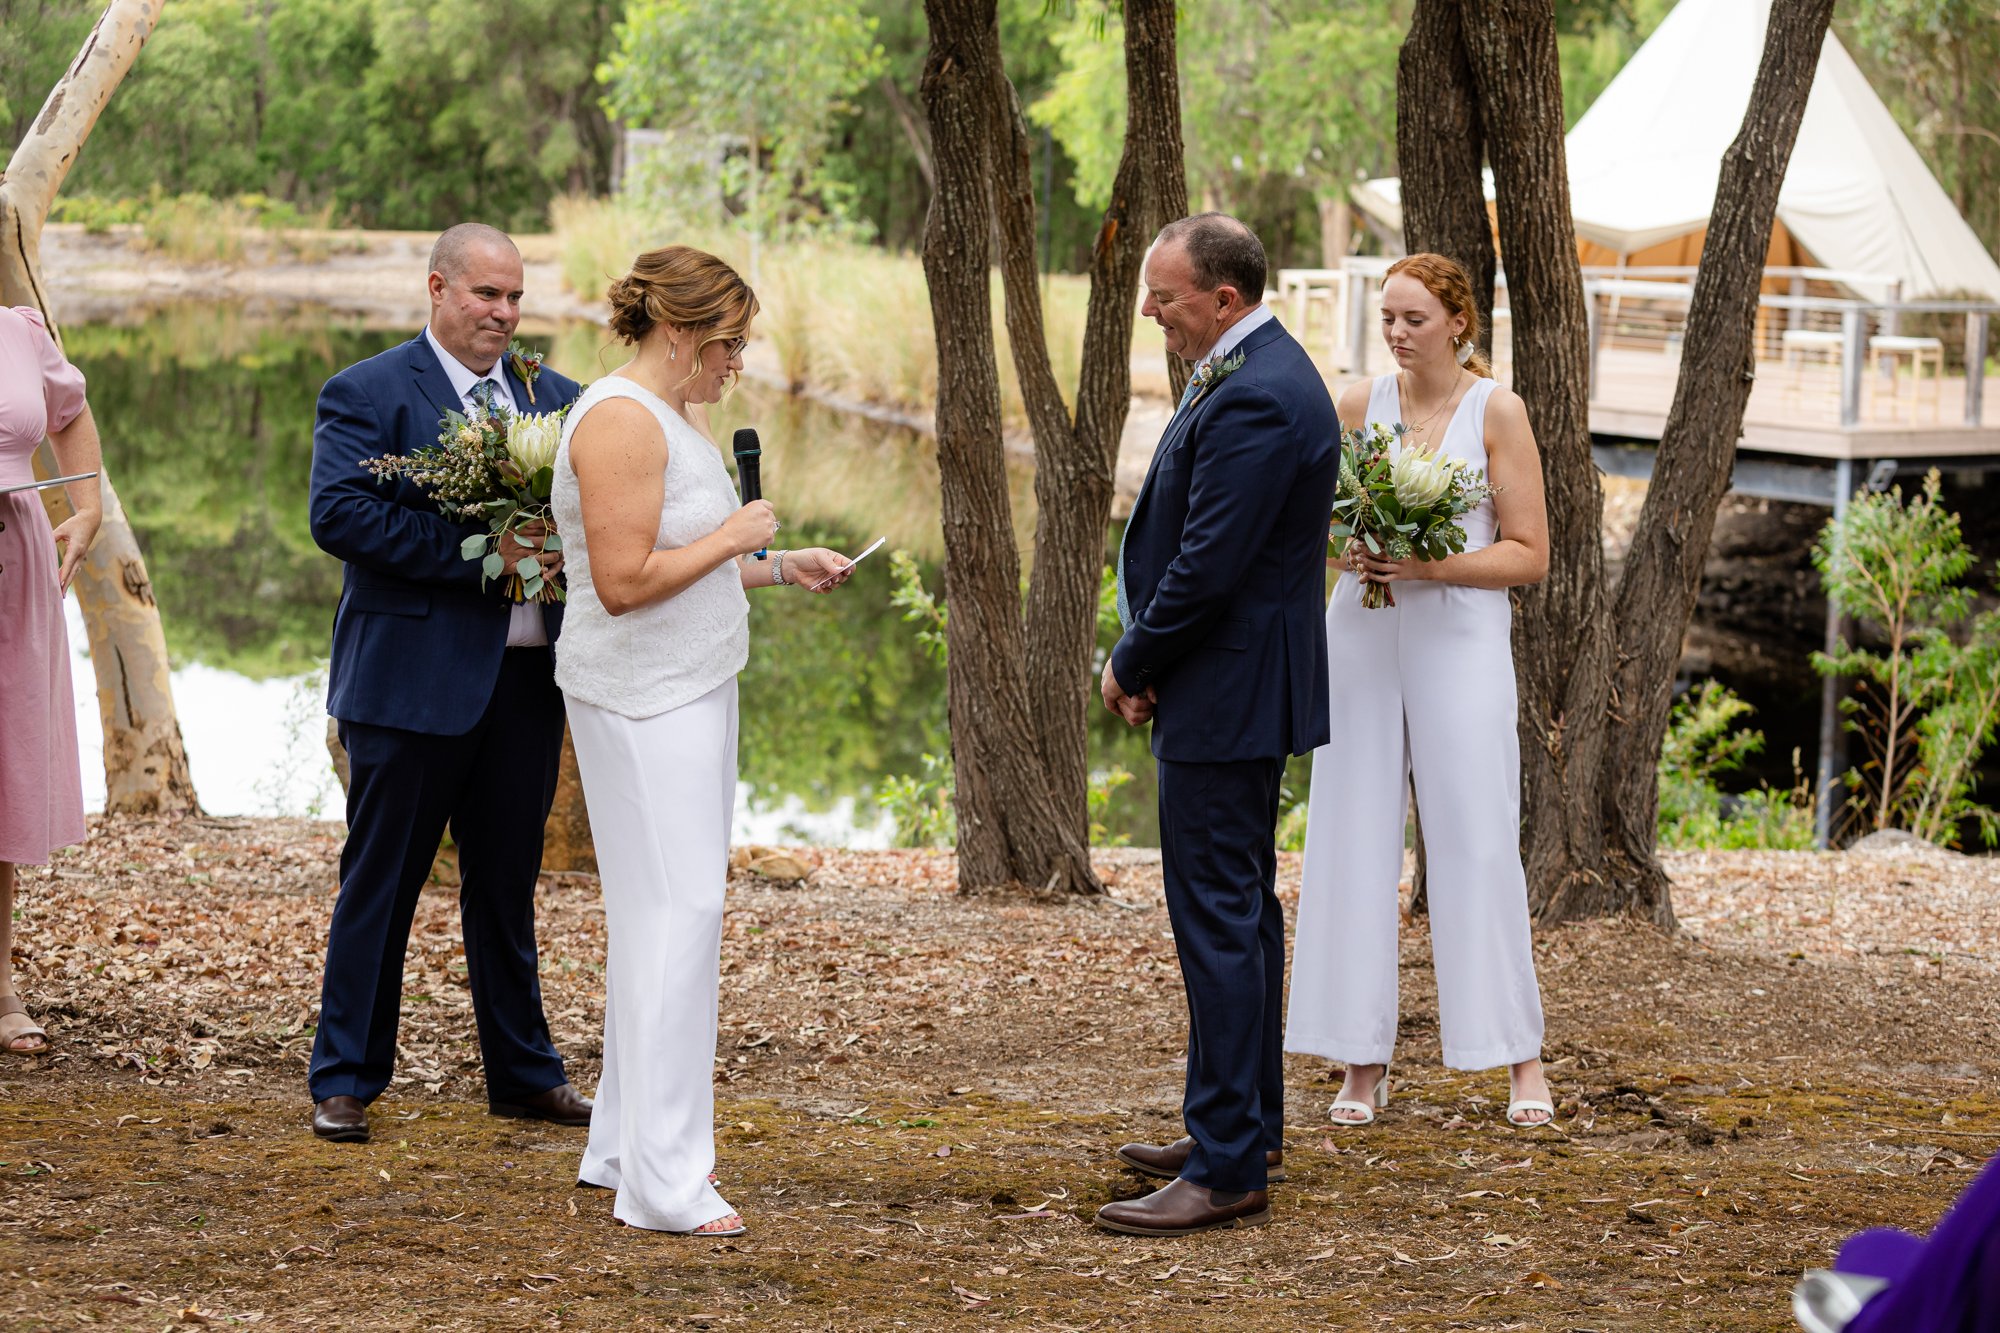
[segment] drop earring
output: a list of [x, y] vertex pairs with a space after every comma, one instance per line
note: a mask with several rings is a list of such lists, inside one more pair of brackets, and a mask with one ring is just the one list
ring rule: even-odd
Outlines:
[[1454, 338], [1455, 358], [1459, 366], [1468, 364], [1476, 349], [1475, 345], [1471, 340], [1467, 339]]

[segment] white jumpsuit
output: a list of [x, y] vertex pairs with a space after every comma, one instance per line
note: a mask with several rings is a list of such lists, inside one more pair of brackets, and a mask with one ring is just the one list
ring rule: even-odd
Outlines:
[[[1398, 893], [1410, 781], [1413, 776], [1425, 834], [1429, 906], [1445, 1065], [1466, 1070], [1508, 1065], [1540, 1055], [1543, 1026], [1519, 847], [1520, 775], [1508, 592], [1431, 582], [1396, 582], [1394, 608], [1365, 609], [1357, 574], [1341, 573], [1326, 611], [1331, 681], [1331, 741], [1314, 755], [1285, 1049], [1354, 1064], [1388, 1064], [1398, 1029]], [[1494, 382], [1483, 378], [1467, 391], [1443, 434], [1441, 450], [1485, 471], [1484, 424]], [[1368, 403], [1369, 424], [1403, 421], [1395, 375], [1375, 379]], [[1498, 524], [1491, 499], [1465, 518], [1468, 552], [1491, 544]]]

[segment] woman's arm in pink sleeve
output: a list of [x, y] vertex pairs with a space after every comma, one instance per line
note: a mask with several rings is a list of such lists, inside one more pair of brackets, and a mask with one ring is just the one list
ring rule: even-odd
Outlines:
[[66, 428], [85, 407], [85, 380], [83, 374], [66, 359], [52, 336], [47, 334], [45, 322], [39, 311], [31, 307], [14, 307], [15, 311], [42, 333], [37, 339], [46, 415], [46, 430], [52, 436]]

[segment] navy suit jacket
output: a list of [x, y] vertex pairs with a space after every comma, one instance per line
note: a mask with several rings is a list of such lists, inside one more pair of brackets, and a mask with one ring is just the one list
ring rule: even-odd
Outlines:
[[1111, 670], [1128, 694], [1157, 689], [1151, 748], [1158, 759], [1183, 762], [1229, 762], [1306, 753], [1330, 739], [1328, 662], [1324, 623], [1324, 557], [1337, 477], [1338, 424], [1332, 400], [1305, 350], [1273, 319], [1238, 345], [1245, 362], [1174, 417], [1155, 455], [1128, 524], [1124, 547], [1126, 591], [1134, 622], [1111, 652]]
[[[448, 520], [417, 486], [401, 478], [381, 483], [360, 466], [362, 458], [407, 452], [435, 443], [446, 411], [461, 410], [461, 400], [422, 334], [410, 341], [343, 370], [326, 383], [317, 402], [309, 508], [310, 530], [319, 547], [345, 562], [343, 590], [334, 618], [327, 711], [340, 720], [439, 735], [461, 735], [471, 730], [486, 709], [504, 654], [512, 604], [496, 579], [482, 588], [481, 564], [461, 558], [461, 543], [485, 524]], [[553, 412], [577, 398], [577, 383], [546, 368], [537, 379], [532, 407], [517, 374], [510, 387], [526, 411]], [[551, 645], [560, 631], [560, 603], [542, 607]]]

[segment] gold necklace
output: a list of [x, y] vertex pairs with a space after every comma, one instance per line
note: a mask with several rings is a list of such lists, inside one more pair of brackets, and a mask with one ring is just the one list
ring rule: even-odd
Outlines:
[[1406, 435], [1415, 435], [1419, 433], [1428, 433], [1430, 425], [1447, 406], [1456, 401], [1464, 375], [1462, 366], [1457, 372], [1442, 401], [1427, 415], [1406, 430]]

